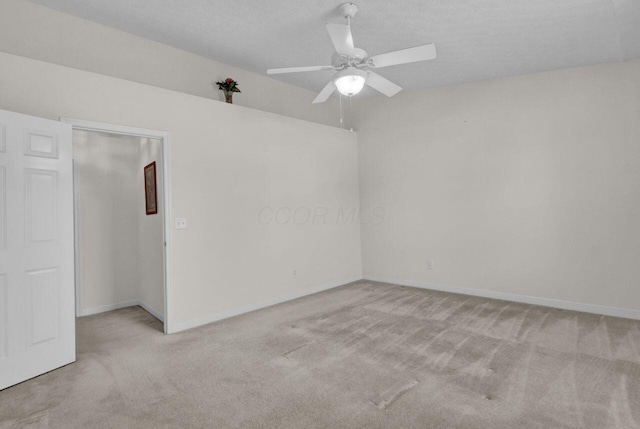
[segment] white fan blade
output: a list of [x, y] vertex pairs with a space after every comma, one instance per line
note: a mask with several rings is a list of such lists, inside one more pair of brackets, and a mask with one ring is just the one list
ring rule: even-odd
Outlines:
[[350, 27], [346, 25], [327, 23], [326, 26], [337, 53], [342, 55], [346, 55], [351, 57], [355, 57], [355, 51], [353, 39]]
[[314, 104], [319, 103], [325, 102], [331, 95], [335, 90], [336, 89], [335, 85], [332, 80], [325, 86], [313, 101]]
[[369, 58], [375, 68], [378, 68], [409, 63], [435, 59], [437, 54], [434, 43], [396, 51], [378, 55]]
[[331, 70], [336, 69], [332, 66], [307, 66], [303, 67], [280, 68], [272, 69], [268, 69], [266, 74], [279, 74], [288, 73], [307, 72], [316, 71]]
[[381, 76], [373, 72], [369, 71], [368, 76], [366, 80], [366, 84], [381, 93], [389, 97], [393, 96], [402, 90], [402, 88], [396, 84]]

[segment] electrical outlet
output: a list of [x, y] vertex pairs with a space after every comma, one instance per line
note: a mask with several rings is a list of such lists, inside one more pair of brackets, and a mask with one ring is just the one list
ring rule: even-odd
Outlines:
[[294, 269], [292, 271], [292, 277], [295, 277], [293, 278], [297, 277], [297, 271], [298, 270]]
[[186, 229], [187, 227], [187, 219], [185, 218], [176, 218], [175, 221], [175, 225], [176, 229]]
[[432, 269], [434, 268], [433, 264], [433, 260], [432, 259], [428, 259], [427, 261], [427, 265], [428, 269]]

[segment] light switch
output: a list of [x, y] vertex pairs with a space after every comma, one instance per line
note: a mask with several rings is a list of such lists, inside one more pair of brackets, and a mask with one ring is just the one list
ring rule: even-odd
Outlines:
[[185, 218], [177, 218], [175, 219], [176, 229], [186, 229], [187, 227], [187, 219]]

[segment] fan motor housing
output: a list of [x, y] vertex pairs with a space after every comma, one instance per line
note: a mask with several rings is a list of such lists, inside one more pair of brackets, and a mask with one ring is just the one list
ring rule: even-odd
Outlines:
[[354, 57], [346, 57], [336, 53], [332, 54], [332, 62], [331, 64], [335, 67], [340, 68], [344, 66], [354, 66], [363, 63], [368, 56], [368, 54], [364, 49], [354, 48]]

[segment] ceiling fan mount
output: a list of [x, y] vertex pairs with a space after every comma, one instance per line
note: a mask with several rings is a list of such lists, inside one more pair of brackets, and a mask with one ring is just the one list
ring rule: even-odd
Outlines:
[[332, 56], [331, 65], [298, 67], [271, 69], [267, 70], [267, 74], [275, 74], [331, 70], [337, 72], [314, 100], [313, 103], [320, 103], [326, 101], [336, 89], [343, 95], [350, 96], [358, 94], [365, 84], [385, 95], [390, 97], [398, 93], [403, 88], [370, 70], [396, 65], [428, 60], [436, 58], [436, 50], [433, 44], [423, 45], [370, 57], [366, 51], [355, 47], [351, 31], [351, 20], [358, 13], [358, 6], [353, 3], [342, 3], [339, 8], [342, 15], [347, 21], [347, 25], [341, 24], [327, 23], [326, 27], [336, 51]]
[[343, 17], [350, 19], [354, 18], [357, 13], [359, 9], [357, 5], [358, 4], [348, 2], [344, 3], [339, 6], [341, 12]]

